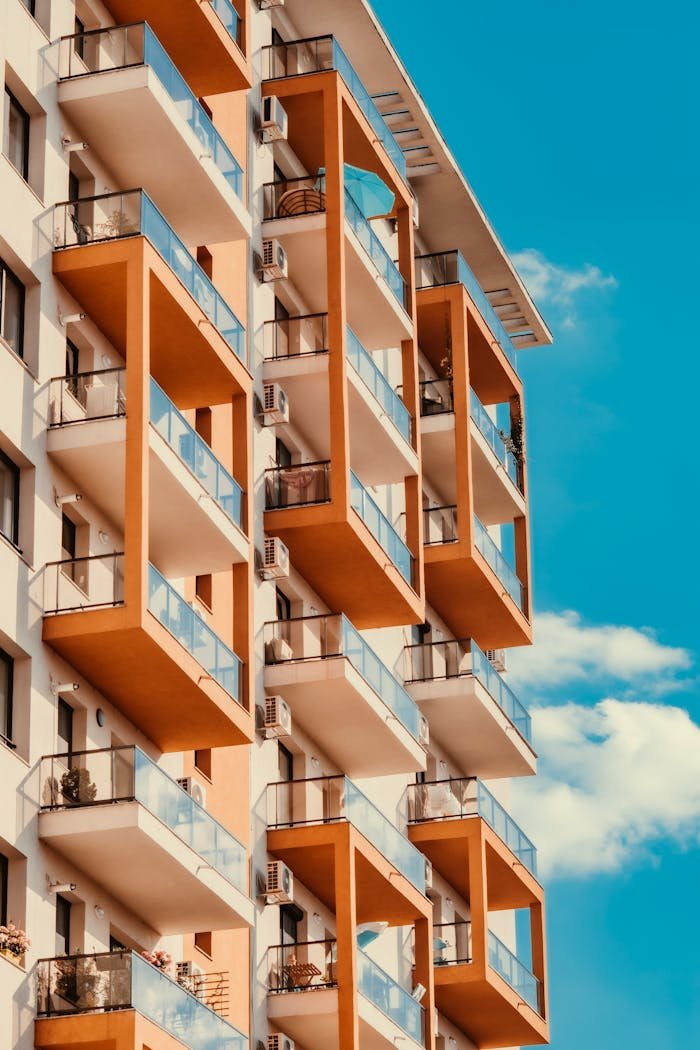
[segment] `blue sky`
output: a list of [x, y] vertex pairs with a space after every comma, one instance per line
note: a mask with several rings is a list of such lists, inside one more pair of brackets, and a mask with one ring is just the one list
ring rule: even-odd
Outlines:
[[533, 705], [543, 775], [524, 789], [521, 821], [540, 847], [547, 868], [550, 980], [554, 1050], [665, 1050], [695, 1043], [700, 1026], [699, 912], [700, 704], [695, 654], [700, 590], [697, 550], [698, 428], [697, 241], [699, 223], [696, 48], [700, 18], [697, 5], [591, 0], [584, 7], [553, 2], [474, 4], [446, 0], [428, 16], [417, 0], [374, 0], [375, 8], [508, 250], [517, 254], [556, 338], [555, 347], [520, 354], [526, 398], [538, 646], [512, 664], [522, 694]]

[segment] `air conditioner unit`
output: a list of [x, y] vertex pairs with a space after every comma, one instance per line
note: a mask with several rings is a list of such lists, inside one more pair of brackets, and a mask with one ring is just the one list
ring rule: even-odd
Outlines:
[[426, 749], [429, 745], [430, 737], [429, 725], [428, 720], [425, 716], [421, 716], [419, 726], [419, 741]]
[[262, 243], [261, 271], [262, 279], [267, 282], [286, 279], [288, 275], [288, 268], [287, 255], [283, 245], [275, 238], [265, 238]]
[[290, 572], [289, 563], [289, 551], [285, 544], [277, 537], [265, 537], [264, 541], [262, 565], [260, 575], [265, 580], [287, 578]]
[[194, 962], [190, 960], [176, 962], [176, 978], [178, 983], [193, 995], [199, 996], [202, 988], [204, 975], [204, 970]]
[[263, 388], [263, 419], [264, 425], [270, 425], [286, 423], [289, 421], [289, 404], [287, 396], [283, 389], [276, 383], [264, 383]]
[[267, 1050], [295, 1050], [295, 1042], [287, 1036], [281, 1033], [274, 1033], [267, 1036]]
[[183, 790], [187, 792], [197, 804], [203, 807], [206, 805], [206, 791], [203, 785], [197, 779], [190, 777], [178, 778], [178, 783]]
[[262, 99], [261, 118], [261, 137], [264, 142], [282, 141], [287, 139], [288, 123], [288, 116], [279, 99], [275, 96], [267, 96]]
[[498, 672], [506, 672], [506, 649], [487, 649], [485, 655], [491, 664]]
[[292, 725], [291, 708], [279, 694], [265, 697], [264, 718], [264, 727], [265, 737], [269, 739], [291, 735]]
[[432, 888], [433, 884], [433, 868], [432, 864], [430, 860], [426, 858], [425, 861], [425, 888], [428, 889]]
[[267, 904], [281, 904], [293, 902], [293, 875], [290, 869], [281, 861], [270, 861], [267, 866], [266, 887]]
[[259, 0], [259, 8], [261, 11], [277, 7], [283, 7], [285, 4], [285, 0]]

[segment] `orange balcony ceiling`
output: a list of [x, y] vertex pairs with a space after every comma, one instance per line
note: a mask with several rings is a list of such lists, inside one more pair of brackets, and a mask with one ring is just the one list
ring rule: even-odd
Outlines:
[[89, 1050], [138, 1050], [146, 1046], [151, 1050], [182, 1050], [185, 1045], [134, 1010], [117, 1010], [104, 1013], [96, 1013], [36, 1020], [34, 1028], [34, 1046], [39, 1050], [76, 1050], [81, 1047]]
[[[297, 570], [319, 594], [330, 609], [342, 609], [358, 629], [423, 622], [425, 618], [423, 601], [406, 581], [354, 510], [348, 509], [345, 519], [340, 518], [335, 502], [316, 506], [304, 506], [265, 511], [265, 532], [271, 535], [279, 536], [290, 550], [291, 560]], [[339, 485], [331, 467], [331, 491]]]
[[251, 715], [210, 677], [194, 657], [145, 608], [135, 610], [127, 606], [45, 616], [43, 624], [43, 640], [72, 665], [164, 752], [250, 743], [255, 736]]
[[246, 368], [165, 262], [145, 238], [139, 236], [63, 249], [53, 253], [53, 272], [119, 352], [126, 356], [127, 322], [127, 274], [130, 267], [138, 268], [147, 282], [150, 299], [149, 322], [151, 374], [180, 408], [192, 408], [229, 402], [234, 395], [252, 388], [252, 380]]
[[[145, 20], [149, 23], [167, 52], [196, 95], [203, 96], [242, 90], [250, 87], [252, 82], [250, 65], [209, 2], [202, 3], [198, 0], [179, 0], [175, 3], [170, 0], [110, 0], [110, 11], [117, 23], [123, 24]], [[245, 25], [240, 26], [241, 31], [245, 33]], [[243, 10], [243, 2], [237, 6]]]
[[510, 1046], [538, 1045], [549, 1042], [549, 1027], [547, 1022], [514, 991], [501, 976], [488, 966], [481, 970], [471, 963], [434, 967], [435, 1000], [438, 1010], [469, 1037], [480, 1050]]

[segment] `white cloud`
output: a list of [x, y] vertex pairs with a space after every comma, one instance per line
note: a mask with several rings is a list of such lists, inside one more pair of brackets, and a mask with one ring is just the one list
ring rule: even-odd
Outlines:
[[[588, 263], [577, 269], [572, 269], [552, 263], [538, 250], [531, 248], [518, 252], [512, 253], [511, 258], [535, 301], [570, 306], [578, 293], [585, 289], [600, 290], [617, 287], [617, 282], [614, 276], [604, 274], [598, 266]], [[564, 322], [569, 328], [573, 323], [572, 316], [567, 316]]]
[[514, 782], [510, 809], [538, 848], [540, 872], [547, 877], [579, 876], [614, 872], [649, 855], [654, 845], [669, 839], [684, 847], [700, 842], [700, 729], [683, 709], [655, 704], [604, 699], [591, 708], [574, 703], [532, 710], [536, 745], [541, 755], [539, 776]]
[[650, 630], [641, 630], [627, 626], [606, 625], [588, 626], [575, 611], [561, 613], [541, 613], [535, 617], [534, 646], [509, 650], [509, 670], [515, 683], [544, 688], [585, 679], [599, 680], [610, 677], [627, 682], [638, 682], [643, 678], [648, 692], [670, 691], [678, 686], [675, 674], [688, 668], [692, 662], [686, 650], [660, 644]]

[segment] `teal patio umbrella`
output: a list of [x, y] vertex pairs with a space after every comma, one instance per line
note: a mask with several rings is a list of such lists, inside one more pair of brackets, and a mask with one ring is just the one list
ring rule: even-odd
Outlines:
[[[390, 214], [394, 207], [394, 194], [391, 190], [376, 173], [347, 164], [344, 164], [344, 183], [347, 190], [364, 215], [366, 219]], [[321, 178], [325, 176], [325, 168], [319, 168], [318, 174]]]

